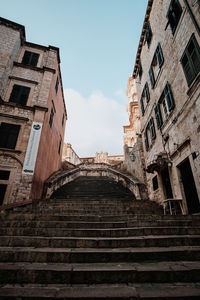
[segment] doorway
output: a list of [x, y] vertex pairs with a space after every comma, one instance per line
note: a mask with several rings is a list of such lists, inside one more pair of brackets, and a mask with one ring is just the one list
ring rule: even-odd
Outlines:
[[200, 212], [200, 204], [194, 179], [190, 163], [189, 159], [187, 158], [184, 162], [179, 165], [178, 168], [180, 171], [181, 179], [183, 186], [185, 196], [187, 205], [189, 215], [190, 214]]
[[171, 184], [168, 168], [167, 166], [166, 168], [165, 168], [161, 171], [161, 175], [163, 186], [165, 198], [168, 199], [173, 198], [173, 196]]

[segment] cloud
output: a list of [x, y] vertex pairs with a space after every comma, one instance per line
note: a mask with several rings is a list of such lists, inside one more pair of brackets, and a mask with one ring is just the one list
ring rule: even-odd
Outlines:
[[94, 156], [96, 152], [104, 151], [109, 153], [110, 155], [115, 154], [123, 154], [123, 125], [126, 125], [128, 121], [125, 104], [123, 105], [119, 103], [115, 100], [107, 97], [100, 91], [93, 92], [88, 98], [84, 97], [79, 93], [72, 89], [65, 89], [65, 98], [68, 116], [65, 134], [65, 142], [71, 143], [73, 148], [80, 157], [90, 156]]
[[120, 90], [116, 90], [114, 93], [115, 96], [123, 97], [124, 98], [126, 94], [125, 93], [123, 89], [118, 89]]

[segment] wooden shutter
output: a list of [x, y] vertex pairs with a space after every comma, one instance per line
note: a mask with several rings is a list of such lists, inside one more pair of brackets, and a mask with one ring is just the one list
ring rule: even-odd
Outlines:
[[164, 94], [167, 101], [168, 106], [169, 110], [170, 113], [174, 108], [175, 106], [175, 104], [172, 92], [168, 82], [167, 83], [164, 89]]
[[152, 88], [154, 88], [155, 84], [155, 79], [152, 66], [150, 66], [149, 73], [151, 85]]
[[145, 111], [144, 109], [144, 106], [142, 97], [141, 96], [140, 103], [142, 114], [143, 116]]
[[147, 130], [148, 130], [147, 127], [144, 133], [144, 137], [146, 152], [149, 148], [149, 144]]
[[156, 50], [156, 57], [157, 63], [159, 67], [160, 69], [162, 65], [163, 65], [164, 61], [164, 59], [161, 46], [160, 43], [159, 43]]
[[149, 124], [151, 135], [152, 140], [156, 138], [156, 130], [155, 132], [154, 120], [152, 116], [149, 122]]
[[155, 107], [154, 112], [155, 110], [156, 123], [157, 121], [157, 127], [158, 129], [161, 128], [161, 127], [163, 123], [162, 117], [160, 109], [160, 104], [158, 103]]
[[146, 101], [148, 103], [150, 99], [150, 97], [148, 84], [146, 81], [145, 85], [144, 90]]

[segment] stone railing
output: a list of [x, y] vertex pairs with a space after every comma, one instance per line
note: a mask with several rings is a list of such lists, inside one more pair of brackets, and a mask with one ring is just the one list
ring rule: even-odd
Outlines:
[[81, 176], [100, 176], [107, 177], [113, 180], [113, 181], [121, 183], [125, 187], [129, 189], [133, 194], [137, 200], [143, 199], [147, 199], [145, 185], [136, 179], [113, 168], [109, 165], [104, 163], [87, 163], [78, 165], [76, 168], [69, 170], [64, 170], [55, 174], [51, 177], [45, 182], [43, 194], [43, 198], [50, 198], [53, 193], [58, 189], [64, 185], [72, 181]]

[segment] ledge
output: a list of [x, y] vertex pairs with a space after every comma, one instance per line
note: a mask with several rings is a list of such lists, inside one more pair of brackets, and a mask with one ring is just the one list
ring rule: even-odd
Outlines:
[[15, 76], [9, 76], [9, 80], [10, 79], [16, 80], [29, 83], [34, 84], [36, 84], [37, 86], [38, 82], [36, 81], [27, 79]]
[[5, 148], [1, 148], [0, 146], [0, 151], [5, 152], [13, 153], [20, 154], [23, 152], [20, 150]]
[[28, 69], [35, 71], [44, 73], [46, 71], [52, 72], [54, 75], [56, 72], [56, 70], [45, 66], [43, 68], [27, 65], [26, 65], [22, 63], [16, 62], [15, 60], [14, 65], [15, 66], [23, 68]]
[[0, 113], [0, 116], [9, 118], [14, 119], [16, 119], [21, 120], [26, 122], [30, 120], [27, 118], [18, 116], [10, 115], [4, 113]]

